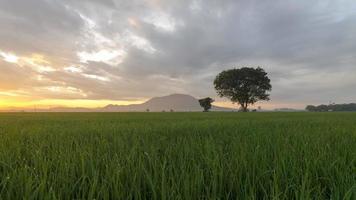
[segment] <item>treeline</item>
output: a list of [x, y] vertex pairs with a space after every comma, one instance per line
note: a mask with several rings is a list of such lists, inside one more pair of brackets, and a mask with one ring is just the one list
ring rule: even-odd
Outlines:
[[351, 103], [349, 104], [339, 104], [321, 105], [316, 106], [312, 105], [308, 105], [306, 108], [307, 111], [314, 112], [322, 112], [335, 111], [333, 112], [342, 111], [356, 111], [356, 103]]

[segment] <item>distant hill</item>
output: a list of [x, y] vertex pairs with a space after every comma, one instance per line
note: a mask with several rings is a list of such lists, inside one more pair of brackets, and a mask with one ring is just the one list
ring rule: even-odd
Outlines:
[[[192, 96], [184, 94], [173, 94], [167, 96], [159, 97], [155, 97], [141, 104], [123, 105], [108, 105], [101, 109], [101, 111], [110, 112], [121, 112], [142, 111], [146, 111], [148, 108], [150, 111], [157, 112], [165, 111], [169, 112], [170, 110], [182, 112], [197, 111], [203, 111], [199, 104], [198, 100]], [[212, 111], [233, 111], [234, 109], [215, 106], [212, 106]]]

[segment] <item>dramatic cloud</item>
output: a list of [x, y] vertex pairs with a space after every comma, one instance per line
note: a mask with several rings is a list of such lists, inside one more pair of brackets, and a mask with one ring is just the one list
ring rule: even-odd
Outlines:
[[151, 97], [173, 93], [188, 93], [198, 97], [210, 96], [217, 98], [212, 83], [216, 74], [225, 69], [244, 66], [263, 66], [271, 77], [273, 88], [270, 106], [286, 105], [300, 107], [308, 103], [349, 102], [356, 101], [356, 56], [356, 2], [352, 0], [314, 0], [310, 1], [272, 0], [261, 1], [255, 0], [135, 0], [131, 1], [117, 0], [88, 1], [80, 0], [0, 0], [0, 98], [16, 97], [40, 99], [141, 100]]

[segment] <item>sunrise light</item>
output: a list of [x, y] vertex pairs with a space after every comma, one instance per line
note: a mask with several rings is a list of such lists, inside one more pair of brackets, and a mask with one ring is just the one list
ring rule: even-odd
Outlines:
[[10, 53], [7, 53], [0, 51], [0, 56], [2, 56], [3, 60], [7, 62], [13, 63], [17, 63], [18, 59], [19, 58], [15, 55]]

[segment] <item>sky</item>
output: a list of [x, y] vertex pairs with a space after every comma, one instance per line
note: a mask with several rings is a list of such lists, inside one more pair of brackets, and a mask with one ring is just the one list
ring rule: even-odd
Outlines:
[[267, 72], [272, 84], [271, 101], [257, 104], [265, 108], [278, 108], [282, 107], [303, 108], [308, 104], [347, 103], [356, 101], [356, 1], [350, 0], [158, 0], [0, 0], [0, 108], [68, 106], [73, 107], [100, 107], [110, 103], [119, 104], [140, 103], [152, 97], [178, 93], [190, 94], [198, 98], [209, 96], [215, 98], [217, 105], [232, 106], [226, 99], [218, 97], [213, 85], [213, 81], [216, 75], [223, 70], [242, 67], [263, 67]]

